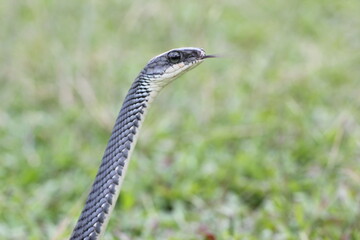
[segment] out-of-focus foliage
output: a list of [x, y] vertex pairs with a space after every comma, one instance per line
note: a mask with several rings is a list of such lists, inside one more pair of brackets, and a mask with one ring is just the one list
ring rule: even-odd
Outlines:
[[95, 175], [118, 110], [133, 79], [151, 57], [174, 47], [189, 46], [203, 47], [209, 53], [223, 54], [224, 58], [210, 60], [167, 87], [154, 103], [145, 122], [124, 183], [122, 193], [103, 239], [281, 239], [360, 239], [360, 93], [360, 2], [355, 0], [341, 1], [258, 1], [233, 0], [213, 1], [131, 1], [109, 0], [105, 1], [5, 0], [0, 5], [0, 209], [0, 239], [67, 239], [76, 221]]

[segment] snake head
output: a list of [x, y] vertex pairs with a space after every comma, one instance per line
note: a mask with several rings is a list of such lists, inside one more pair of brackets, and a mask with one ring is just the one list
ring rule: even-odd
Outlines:
[[187, 71], [199, 65], [204, 59], [208, 58], [215, 57], [214, 55], [206, 55], [205, 51], [201, 48], [187, 47], [170, 50], [155, 57], [151, 59], [145, 67], [140, 74], [140, 76], [145, 78], [151, 80], [152, 84], [150, 84], [157, 88], [161, 88], [169, 83]]

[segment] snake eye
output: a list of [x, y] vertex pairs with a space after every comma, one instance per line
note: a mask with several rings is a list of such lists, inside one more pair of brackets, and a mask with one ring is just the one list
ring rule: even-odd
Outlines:
[[167, 56], [169, 61], [174, 64], [179, 63], [181, 61], [182, 55], [179, 51], [171, 51], [173, 52], [169, 52]]

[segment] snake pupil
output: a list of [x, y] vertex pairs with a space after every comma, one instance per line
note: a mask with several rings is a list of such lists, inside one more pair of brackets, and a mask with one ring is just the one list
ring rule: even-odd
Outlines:
[[175, 64], [180, 62], [181, 60], [181, 53], [177, 51], [173, 51], [168, 53], [168, 58], [170, 62]]

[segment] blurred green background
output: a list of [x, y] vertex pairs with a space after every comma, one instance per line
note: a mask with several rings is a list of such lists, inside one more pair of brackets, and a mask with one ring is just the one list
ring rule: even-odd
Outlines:
[[360, 239], [360, 22], [360, 1], [332, 1], [318, 0], [289, 1], [271, 0], [175, 1], [65, 0], [3, 0], [0, 5], [0, 218], [0, 239], [67, 239], [74, 226], [96, 173], [116, 116], [130, 84], [150, 58], [171, 48], [186, 46], [202, 47], [209, 53], [223, 54], [224, 58], [207, 61], [166, 88], [154, 103], [146, 119], [126, 177], [118, 203], [110, 221], [104, 239], [283, 239]]

